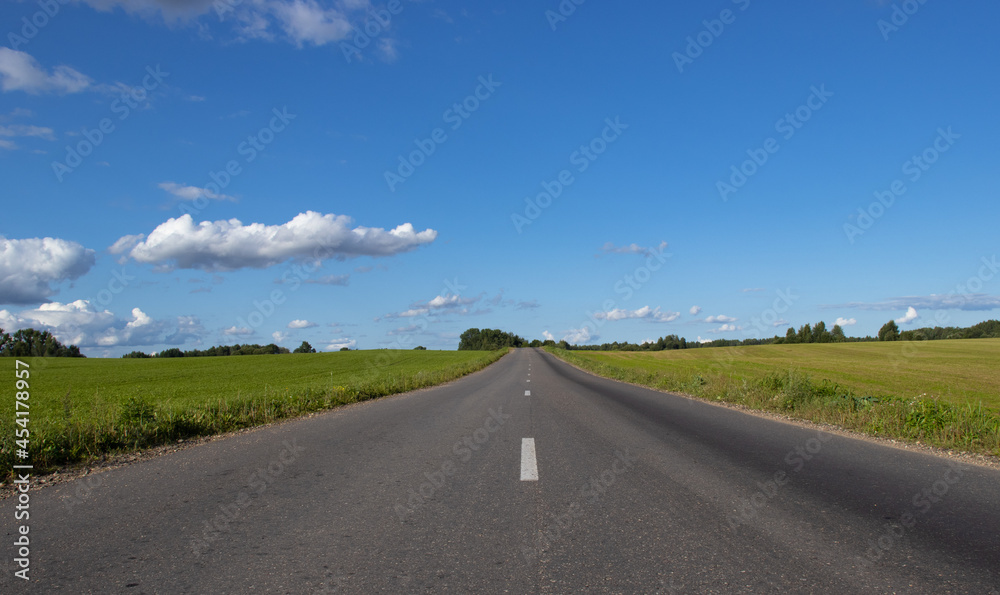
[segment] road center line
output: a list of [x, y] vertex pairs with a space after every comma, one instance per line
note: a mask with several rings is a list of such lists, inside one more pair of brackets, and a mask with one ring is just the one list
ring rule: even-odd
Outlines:
[[530, 390], [525, 390], [525, 396], [531, 396]]
[[521, 461], [520, 481], [538, 481], [538, 475], [535, 445], [533, 438], [522, 438]]

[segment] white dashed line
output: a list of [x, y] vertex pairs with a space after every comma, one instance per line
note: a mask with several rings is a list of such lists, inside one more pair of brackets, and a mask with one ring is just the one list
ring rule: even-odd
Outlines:
[[525, 392], [524, 396], [531, 396], [530, 390], [525, 390]]
[[538, 481], [538, 475], [535, 445], [533, 438], [522, 438], [521, 461], [521, 466], [520, 481]]

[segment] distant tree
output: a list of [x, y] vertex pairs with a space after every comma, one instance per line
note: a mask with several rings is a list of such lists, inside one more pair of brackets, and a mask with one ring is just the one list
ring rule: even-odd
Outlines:
[[295, 349], [292, 353], [316, 353], [316, 349], [311, 346], [311, 344], [306, 341], [303, 341], [300, 346]]
[[418, 345], [418, 346], [413, 349], [415, 350], [426, 350], [426, 347]]
[[536, 340], [532, 340], [529, 346], [534, 348], [541, 347], [543, 344], [541, 340], [535, 339]]
[[894, 341], [899, 340], [900, 332], [895, 320], [891, 320], [881, 327], [878, 333], [878, 339], [881, 341]]
[[846, 341], [846, 337], [843, 330], [839, 324], [835, 324], [831, 332], [831, 337], [833, 342], [842, 342]]
[[346, 351], [350, 351], [350, 348], [348, 347], [343, 347], [338, 350], [342, 352]]
[[543, 341], [543, 346], [553, 346], [553, 348], [556, 344], [554, 340], [550, 339], [545, 339], [547, 340]]
[[521, 347], [525, 344], [525, 340], [521, 337], [514, 334], [505, 332], [498, 329], [485, 329], [471, 328], [463, 332], [460, 338], [459, 350], [471, 350], [492, 351], [512, 347]]
[[793, 327], [789, 327], [786, 332], [785, 343], [798, 343], [798, 335]]
[[122, 356], [123, 359], [134, 358], [151, 358], [152, 356], [141, 351], [133, 351]]
[[798, 343], [810, 343], [812, 340], [812, 332], [811, 325], [806, 324], [799, 328], [798, 335]]
[[831, 337], [830, 332], [826, 330], [825, 322], [821, 321], [812, 328], [812, 342], [817, 343], [826, 343], [831, 342]]

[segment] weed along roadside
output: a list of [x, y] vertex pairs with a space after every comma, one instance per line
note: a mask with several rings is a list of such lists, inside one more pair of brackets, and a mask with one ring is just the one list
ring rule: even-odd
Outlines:
[[[32, 437], [28, 452], [36, 476], [52, 472], [62, 466], [88, 462], [190, 439], [235, 431], [349, 404], [441, 384], [481, 370], [509, 352], [505, 349], [494, 351], [360, 351], [302, 354], [175, 358], [117, 359], [48, 358], [44, 374], [38, 374], [32, 393]], [[13, 478], [15, 432], [12, 421], [0, 420], [0, 476], [6, 489]], [[386, 353], [393, 355], [386, 365], [370, 365]], [[24, 358], [31, 364], [45, 358]]]
[[[902, 390], [899, 394], [872, 393], [846, 387], [836, 375], [824, 373], [819, 381], [796, 369], [803, 365], [791, 356], [776, 359], [773, 348], [766, 363], [761, 365], [745, 347], [731, 348], [738, 355], [730, 366], [721, 369], [711, 357], [711, 348], [695, 356], [675, 357], [646, 354], [613, 354], [609, 352], [578, 352], [548, 347], [547, 351], [573, 365], [600, 376], [665, 391], [678, 392], [706, 400], [740, 405], [756, 410], [774, 412], [813, 422], [829, 424], [868, 435], [995, 457], [1000, 456], [1000, 414], [977, 401], [955, 402], [928, 398], [924, 395], [904, 398]], [[992, 348], [983, 340], [975, 340], [981, 348]], [[751, 362], [741, 367], [740, 360]]]

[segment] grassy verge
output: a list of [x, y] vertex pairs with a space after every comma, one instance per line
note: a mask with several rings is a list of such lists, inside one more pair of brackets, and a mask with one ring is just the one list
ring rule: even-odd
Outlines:
[[[872, 361], [871, 347], [850, 353], [855, 344], [815, 347], [837, 347], [839, 359], [855, 361], [855, 365], [840, 375], [832, 370], [815, 371], [810, 368], [823, 354], [808, 345], [790, 345], [781, 350], [766, 352], [780, 346], [698, 349], [687, 352], [629, 353], [584, 352], [547, 348], [553, 354], [568, 362], [601, 376], [663, 390], [681, 392], [700, 398], [743, 405], [754, 409], [773, 411], [816, 422], [832, 424], [871, 435], [923, 443], [939, 447], [1000, 456], [1000, 417], [994, 409], [971, 395], [976, 391], [949, 390], [948, 398], [904, 391], [894, 392], [889, 367]], [[954, 364], [964, 369], [967, 383], [975, 384], [978, 373], [987, 374], [987, 383], [996, 381], [995, 359], [988, 360], [981, 366], [967, 358]], [[974, 343], [970, 345], [943, 346], [945, 350], [991, 351], [1000, 345], [981, 340], [938, 343]], [[938, 383], [933, 366], [923, 372]], [[885, 351], [899, 348], [882, 346]], [[915, 381], [910, 377], [904, 384]]]
[[[28, 457], [37, 475], [58, 466], [169, 443], [173, 441], [242, 429], [333, 407], [440, 384], [484, 368], [506, 354], [507, 350], [493, 352], [397, 351], [380, 350], [309, 354], [160, 359], [106, 359], [22, 358], [30, 365], [30, 436]], [[6, 415], [0, 416], [0, 478], [9, 479], [17, 460], [13, 403]], [[6, 357], [1, 362], [13, 388], [15, 359]]]

